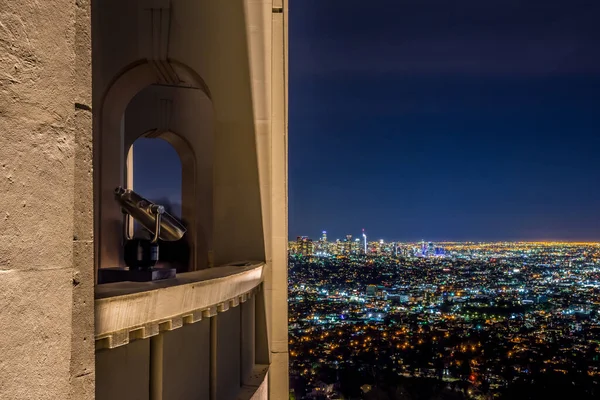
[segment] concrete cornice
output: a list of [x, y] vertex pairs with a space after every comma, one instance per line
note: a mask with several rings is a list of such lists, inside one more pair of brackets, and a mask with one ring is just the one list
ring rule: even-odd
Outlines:
[[156, 335], [161, 331], [172, 330], [214, 315], [218, 312], [223, 312], [244, 302], [258, 289], [263, 280], [263, 262], [248, 262], [179, 274], [175, 279], [153, 282], [122, 282], [96, 286], [95, 315], [96, 349], [112, 348], [127, 344], [130, 340], [147, 338]]

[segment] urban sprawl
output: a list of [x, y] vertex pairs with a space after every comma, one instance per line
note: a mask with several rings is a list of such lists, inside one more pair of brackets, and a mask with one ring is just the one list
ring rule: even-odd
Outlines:
[[316, 241], [303, 236], [289, 243], [289, 334], [291, 388], [295, 399], [477, 399], [598, 398], [600, 394], [600, 243], [501, 242], [497, 243], [452, 243], [368, 241], [364, 230], [359, 237], [330, 241], [325, 233]]

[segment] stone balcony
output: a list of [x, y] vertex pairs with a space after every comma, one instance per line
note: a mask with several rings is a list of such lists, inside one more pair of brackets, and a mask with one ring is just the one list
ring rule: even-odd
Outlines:
[[97, 286], [95, 299], [96, 315], [96, 395], [98, 399], [187, 399], [234, 400], [267, 398], [268, 351], [266, 343], [266, 322], [262, 289], [264, 263], [242, 262], [209, 269], [179, 274], [175, 279], [152, 282], [121, 282]]

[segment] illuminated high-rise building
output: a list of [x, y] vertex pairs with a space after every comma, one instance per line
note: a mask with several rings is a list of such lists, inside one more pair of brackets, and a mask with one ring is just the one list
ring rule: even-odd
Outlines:
[[429, 242], [427, 248], [427, 255], [431, 257], [431, 256], [435, 256], [436, 252], [435, 251], [435, 245], [431, 242]]
[[361, 243], [360, 238], [356, 238], [352, 244], [352, 254], [359, 254], [362, 252], [361, 247]]
[[327, 241], [327, 236], [326, 231], [322, 231], [322, 236], [320, 237], [318, 241], [313, 243], [315, 255], [316, 254], [322, 255], [330, 253], [329, 249], [329, 245]]
[[338, 255], [343, 254], [344, 250], [344, 247], [343, 242], [338, 239], [336, 239], [333, 254]]
[[298, 250], [298, 253], [307, 256], [313, 255], [315, 251], [315, 246], [313, 240], [309, 238], [306, 236], [298, 236], [296, 242]]
[[304, 237], [302, 236], [297, 236], [295, 245], [295, 249], [297, 254], [302, 254], [303, 245], [303, 241]]
[[376, 243], [376, 251], [377, 255], [382, 255], [384, 252], [384, 241], [385, 240], [381, 239]]

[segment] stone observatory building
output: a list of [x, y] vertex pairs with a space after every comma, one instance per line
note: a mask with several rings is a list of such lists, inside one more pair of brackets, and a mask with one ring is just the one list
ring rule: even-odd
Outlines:
[[[132, 399], [283, 400], [288, 399], [287, 306], [287, 0], [0, 0], [0, 332], [0, 399]], [[171, 147], [181, 167], [163, 169], [164, 157], [155, 154], [148, 164], [165, 172], [166, 177], [150, 174], [133, 161], [143, 158], [137, 140]], [[140, 189], [139, 179], [159, 191], [169, 179], [180, 181], [180, 210], [175, 213]]]

